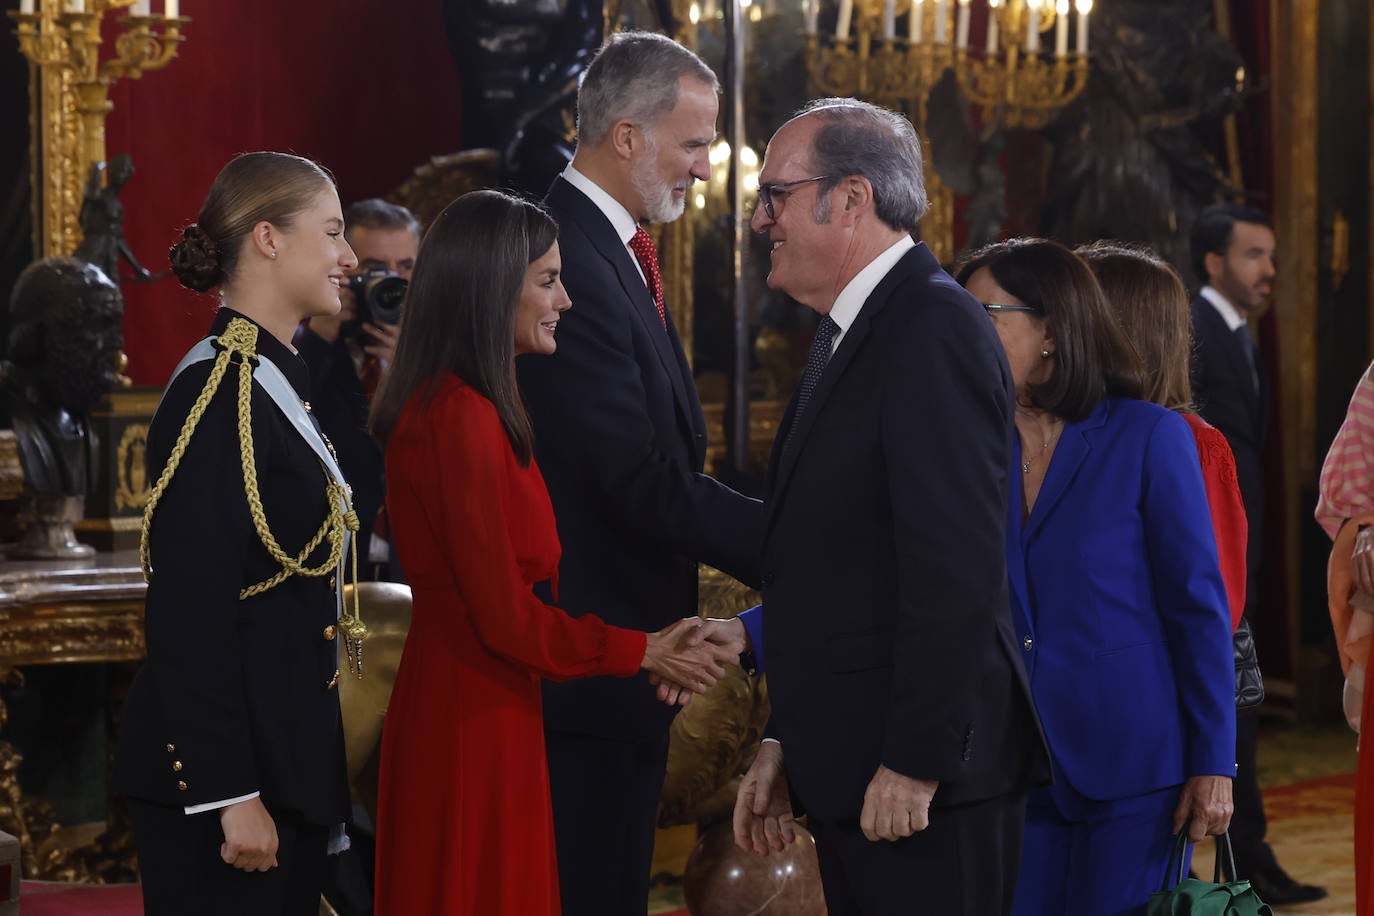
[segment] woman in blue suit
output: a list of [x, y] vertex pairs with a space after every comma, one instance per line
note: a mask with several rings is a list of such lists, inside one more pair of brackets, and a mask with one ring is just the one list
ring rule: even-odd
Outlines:
[[1032, 792], [1015, 911], [1020, 916], [1143, 914], [1150, 893], [1162, 883], [1174, 836], [1186, 825], [1193, 840], [1223, 832], [1229, 823], [1234, 762], [1234, 684], [1230, 621], [1193, 435], [1180, 415], [1141, 400], [1138, 358], [1118, 327], [1088, 266], [1058, 243], [1024, 239], [1001, 243], [976, 253], [960, 270], [959, 279], [987, 308], [1005, 347], [1016, 385], [1017, 466], [1010, 489], [1007, 548], [1014, 617], [1032, 690], [1053, 756], [1055, 784]]

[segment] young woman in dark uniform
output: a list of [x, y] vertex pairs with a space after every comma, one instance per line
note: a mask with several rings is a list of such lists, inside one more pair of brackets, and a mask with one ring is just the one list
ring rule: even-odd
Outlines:
[[146, 624], [148, 656], [125, 707], [115, 785], [130, 797], [147, 914], [315, 914], [328, 850], [340, 847], [349, 804], [338, 694], [342, 641], [360, 662], [361, 623], [339, 605], [338, 590], [356, 520], [330, 449], [309, 416], [307, 368], [289, 344], [300, 321], [339, 310], [339, 286], [357, 260], [344, 238], [340, 203], [331, 176], [310, 160], [278, 153], [250, 153], [232, 160], [218, 175], [196, 222], [171, 251], [172, 267], [185, 286], [197, 291], [219, 290], [219, 309], [206, 339], [188, 354], [170, 383], [148, 431], [148, 479], [156, 481], [143, 523], [143, 563], [148, 582]]

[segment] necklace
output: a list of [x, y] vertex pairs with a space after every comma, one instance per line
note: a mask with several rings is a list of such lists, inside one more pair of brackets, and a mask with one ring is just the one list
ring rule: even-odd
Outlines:
[[1039, 452], [1026, 455], [1028, 450], [1023, 435], [1022, 440], [1023, 459], [1021, 463], [1021, 469], [1024, 475], [1029, 475], [1033, 462], [1047, 452], [1061, 427], [1059, 424], [1055, 424], [1043, 440]]

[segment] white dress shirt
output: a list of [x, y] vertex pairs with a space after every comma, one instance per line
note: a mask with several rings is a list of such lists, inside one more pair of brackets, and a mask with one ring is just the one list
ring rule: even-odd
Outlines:
[[838, 330], [832, 341], [831, 352], [832, 357], [845, 334], [876, 287], [906, 253], [916, 245], [909, 235], [903, 235], [898, 241], [877, 256], [846, 284], [837, 297], [828, 315], [837, 324]]
[[647, 288], [647, 282], [637, 257], [629, 247], [629, 243], [639, 227], [635, 219], [623, 205], [588, 177], [581, 173], [570, 163], [561, 175], [567, 182], [587, 196], [606, 217], [631, 256], [631, 260]]

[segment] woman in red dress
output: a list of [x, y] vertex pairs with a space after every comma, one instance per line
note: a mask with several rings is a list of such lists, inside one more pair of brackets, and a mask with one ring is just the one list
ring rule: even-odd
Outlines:
[[1201, 466], [1233, 628], [1238, 625], [1245, 605], [1247, 520], [1241, 498], [1233, 454], [1222, 433], [1205, 422], [1194, 410], [1189, 372], [1191, 335], [1189, 303], [1185, 286], [1173, 268], [1148, 250], [1100, 242], [1076, 250], [1095, 274], [1127, 337], [1135, 344], [1146, 370], [1144, 399], [1183, 414], [1193, 431]]
[[537, 598], [532, 585], [550, 579], [556, 601], [560, 548], [552, 507], [532, 452], [533, 434], [516, 386], [513, 358], [520, 354], [553, 354], [558, 316], [572, 305], [559, 279], [561, 265], [555, 224], [538, 206], [500, 193], [485, 190], [460, 197], [440, 215], [423, 240], [408, 295], [395, 362], [373, 409], [373, 430], [386, 447], [388, 510], [399, 558], [415, 595], [412, 621], [383, 730], [377, 830], [376, 911], [380, 915], [558, 916], [560, 907], [541, 711], [541, 679], [635, 675], [640, 669], [703, 689], [724, 673], [709, 643], [698, 645], [692, 617], [654, 635], [612, 627], [591, 614], [576, 619]]

